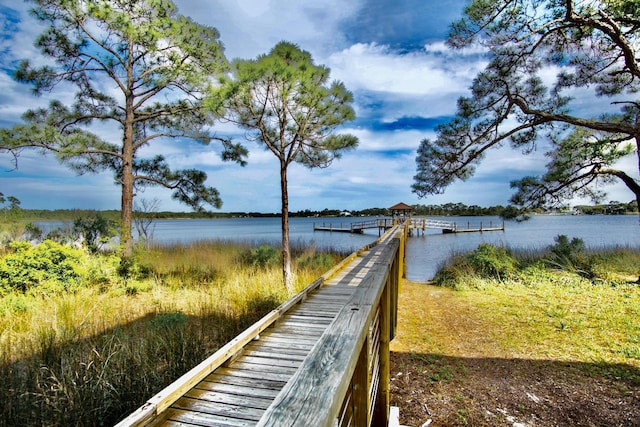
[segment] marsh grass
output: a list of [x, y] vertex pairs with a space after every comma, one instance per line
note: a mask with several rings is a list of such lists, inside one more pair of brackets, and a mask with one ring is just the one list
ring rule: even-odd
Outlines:
[[[198, 242], [188, 245], [157, 246], [138, 251], [136, 261], [125, 278], [113, 277], [75, 287], [73, 292], [5, 292], [0, 298], [0, 425], [112, 425], [287, 298], [283, 285], [280, 265], [253, 266], [244, 264], [241, 255], [252, 247], [226, 242]], [[313, 248], [299, 248], [294, 252], [301, 261], [296, 270], [296, 288], [300, 289], [324, 272], [327, 262], [337, 262], [341, 256], [315, 252]]]
[[[497, 270], [490, 274], [474, 265], [479, 251], [456, 255], [448, 265], [443, 266], [436, 276], [435, 284], [452, 288], [458, 291], [458, 297], [468, 308], [469, 315], [479, 319], [499, 357], [515, 357], [584, 362], [596, 372], [618, 378], [625, 377], [640, 385], [640, 285], [637, 281], [640, 271], [640, 250], [629, 248], [603, 248], [580, 251], [573, 259], [563, 254], [564, 260], [547, 251], [518, 251], [490, 252], [493, 257], [480, 257]], [[516, 266], [507, 274], [500, 274], [498, 266]]]

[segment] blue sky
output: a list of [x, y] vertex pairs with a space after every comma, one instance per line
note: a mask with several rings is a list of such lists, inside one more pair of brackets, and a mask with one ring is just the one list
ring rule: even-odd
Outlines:
[[[525, 175], [541, 173], [545, 162], [542, 152], [524, 156], [519, 152], [503, 149], [487, 158], [470, 180], [452, 185], [444, 194], [420, 199], [410, 189], [415, 173], [415, 154], [421, 139], [435, 137], [434, 127], [450, 118], [455, 112], [457, 98], [466, 94], [473, 77], [486, 65], [486, 58], [478, 51], [451, 51], [444, 44], [450, 22], [460, 17], [466, 1], [384, 0], [327, 0], [320, 2], [292, 0], [174, 0], [181, 13], [219, 29], [227, 58], [253, 58], [268, 51], [281, 40], [293, 42], [311, 53], [315, 62], [330, 67], [332, 79], [341, 80], [354, 95], [357, 119], [344, 127], [344, 131], [357, 135], [360, 148], [345, 154], [328, 169], [309, 170], [294, 164], [289, 169], [290, 211], [325, 209], [356, 210], [372, 207], [388, 207], [398, 202], [432, 204], [455, 202], [485, 206], [507, 203], [512, 192], [509, 182]], [[247, 167], [222, 162], [210, 147], [174, 141], [152, 143], [148, 154], [162, 153], [175, 168], [198, 168], [208, 172], [208, 184], [220, 190], [224, 212], [241, 211], [277, 212], [281, 209], [278, 167], [275, 157], [255, 143], [246, 143], [250, 153]], [[76, 208], [119, 209], [121, 194], [110, 173], [78, 176], [56, 162], [54, 156], [23, 152], [18, 170], [12, 170], [9, 156], [0, 157], [0, 192], [18, 197], [25, 209]], [[17, 123], [25, 109], [47, 104], [49, 96], [33, 97], [28, 86], [16, 83], [10, 77], [13, 67], [21, 58], [39, 59], [33, 42], [41, 30], [27, 13], [23, 2], [0, 0], [0, 127]], [[149, 189], [137, 197], [160, 200], [160, 209], [179, 211], [189, 209], [171, 200], [169, 190]], [[630, 201], [632, 194], [620, 186], [613, 186], [608, 200]], [[240, 142], [244, 135], [226, 123], [214, 128], [215, 133], [234, 136]], [[54, 91], [52, 98], [62, 99], [70, 95]], [[120, 138], [114, 128], [114, 138]]]

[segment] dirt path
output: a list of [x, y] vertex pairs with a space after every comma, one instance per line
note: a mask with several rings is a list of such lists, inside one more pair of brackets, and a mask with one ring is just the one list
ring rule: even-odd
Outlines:
[[392, 343], [392, 368], [391, 379], [392, 405], [400, 407], [401, 424], [409, 426], [504, 426], [517, 427], [560, 426], [640, 426], [640, 384], [601, 375], [597, 364], [547, 360], [531, 355], [506, 354], [500, 347], [499, 339], [492, 338], [492, 326], [477, 315], [477, 309], [449, 289], [407, 282], [403, 286], [400, 298], [398, 334]]

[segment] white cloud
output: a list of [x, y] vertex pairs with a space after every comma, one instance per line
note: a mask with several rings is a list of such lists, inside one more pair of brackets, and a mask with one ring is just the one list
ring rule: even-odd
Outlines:
[[414, 51], [406, 53], [394, 51], [388, 46], [358, 43], [348, 48], [333, 54], [328, 58], [328, 64], [332, 71], [332, 76], [343, 81], [350, 90], [363, 90], [427, 96], [446, 94], [450, 95], [464, 92], [479, 69], [483, 68], [486, 61], [482, 59], [465, 63], [464, 67], [459, 66], [460, 60], [452, 61], [450, 58], [427, 51]]
[[226, 48], [226, 55], [230, 58], [253, 58], [260, 54], [267, 53], [278, 41], [286, 40], [300, 45], [300, 47], [311, 52], [316, 56], [343, 43], [343, 37], [339, 27], [340, 23], [358, 10], [362, 2], [358, 0], [345, 2], [341, 0], [327, 0], [320, 3], [302, 2], [295, 0], [237, 0], [233, 1], [221, 0], [208, 1], [176, 0], [180, 13], [190, 16], [200, 23], [216, 27]]
[[345, 132], [350, 133], [358, 137], [359, 141], [359, 145], [357, 149], [359, 153], [366, 151], [375, 152], [386, 151], [409, 150], [415, 151], [418, 147], [420, 141], [426, 137], [429, 137], [429, 133], [423, 131], [413, 130], [401, 130], [390, 132], [375, 132], [368, 129], [345, 129]]
[[[359, 149], [347, 153], [328, 168], [310, 170], [294, 163], [289, 170], [290, 206], [292, 210], [333, 208], [342, 209], [360, 209], [376, 206], [389, 206], [399, 201], [410, 203], [443, 203], [459, 201], [469, 205], [505, 204], [512, 193], [508, 180], [542, 169], [546, 160], [541, 153], [525, 156], [508, 148], [492, 151], [478, 168], [475, 176], [466, 182], [456, 182], [443, 194], [420, 200], [410, 190], [415, 172], [415, 155], [420, 139], [436, 137], [435, 132], [410, 129], [387, 130], [401, 118], [438, 120], [456, 113], [456, 98], [466, 94], [473, 79], [487, 64], [484, 47], [476, 46], [454, 51], [442, 41], [407, 40], [408, 50], [401, 50], [401, 43], [390, 46], [351, 36], [343, 23], [354, 24], [365, 1], [328, 0], [317, 4], [292, 0], [176, 0], [179, 11], [219, 30], [229, 58], [253, 58], [268, 51], [280, 40], [290, 41], [311, 52], [316, 62], [331, 67], [331, 78], [343, 81], [355, 96], [355, 107], [360, 120], [342, 129], [360, 138]], [[279, 166], [275, 157], [258, 143], [244, 141], [244, 132], [229, 123], [217, 123], [212, 130], [219, 136], [233, 136], [236, 141], [246, 144], [250, 151], [247, 167], [220, 161], [218, 142], [205, 146], [187, 141], [156, 140], [142, 151], [144, 156], [163, 154], [172, 168], [201, 168], [209, 175], [208, 184], [218, 189], [224, 202], [223, 211], [249, 211], [278, 212], [280, 208]], [[111, 172], [78, 177], [50, 156], [44, 159], [37, 153], [24, 153], [20, 171], [0, 174], [0, 190], [25, 201], [24, 207], [78, 207], [119, 208], [119, 187], [114, 185]], [[29, 58], [41, 65], [48, 61], [39, 55], [32, 42], [42, 29], [26, 13], [26, 3], [0, 0], [0, 4], [20, 11], [23, 21], [18, 24], [18, 32], [0, 39], [0, 52], [4, 52], [4, 67], [22, 58]], [[48, 97], [32, 98], [27, 85], [18, 85], [5, 72], [0, 74], [0, 113], [5, 124], [16, 121], [26, 109], [47, 104]], [[189, 208], [170, 199], [168, 189], [151, 188], [137, 194], [141, 198], [160, 198], [162, 210], [185, 210]], [[121, 139], [119, 128], [97, 123], [92, 129], [106, 138]], [[630, 200], [628, 189], [612, 186], [611, 199]], [[589, 98], [589, 102], [577, 108], [603, 109], [603, 100]], [[58, 90], [51, 95], [68, 103], [74, 91]], [[9, 158], [3, 157], [0, 168], [10, 169]], [[547, 82], [557, 70], [547, 69], [544, 77]], [[624, 167], [631, 171], [635, 168], [632, 159]]]
[[475, 43], [471, 46], [459, 49], [454, 49], [448, 46], [445, 41], [438, 41], [429, 43], [424, 46], [424, 49], [427, 53], [440, 54], [450, 57], [460, 58], [462, 56], [470, 56], [483, 55], [489, 52], [489, 49], [477, 43]]

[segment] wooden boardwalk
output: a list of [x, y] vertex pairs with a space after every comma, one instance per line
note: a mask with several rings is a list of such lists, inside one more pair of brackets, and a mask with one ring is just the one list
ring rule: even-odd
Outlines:
[[500, 224], [494, 224], [491, 220], [488, 225], [480, 220], [479, 225], [474, 223], [473, 227], [470, 222], [467, 222], [466, 227], [457, 225], [458, 223], [449, 221], [433, 220], [422, 218], [412, 218], [410, 222], [410, 229], [415, 230], [422, 230], [423, 234], [426, 229], [431, 228], [441, 229], [443, 233], [447, 234], [454, 233], [484, 232], [487, 231], [504, 231], [504, 221]]
[[[353, 254], [336, 267], [278, 308], [150, 400], [135, 412], [119, 423], [117, 427], [147, 425], [160, 426], [218, 426], [303, 425], [300, 421], [301, 417], [310, 416], [313, 424], [322, 416], [328, 417], [331, 425], [338, 419], [341, 425], [370, 425], [377, 410], [388, 419], [388, 343], [395, 329], [395, 308], [397, 304], [397, 287], [402, 271], [402, 262], [393, 262], [403, 250], [398, 248], [403, 229], [399, 228], [386, 234], [375, 243]], [[325, 398], [333, 402], [340, 393], [346, 394], [341, 402], [324, 404], [317, 410], [326, 411], [329, 406], [334, 412], [320, 416], [309, 409], [288, 424], [282, 419], [291, 416], [292, 410], [281, 411], [282, 403], [275, 405], [274, 401], [283, 400], [282, 394], [291, 399], [291, 387], [296, 387], [294, 376], [317, 375], [314, 356], [326, 359], [332, 351], [336, 352], [336, 366], [331, 368], [331, 373], [339, 373], [344, 349], [318, 350], [331, 334], [342, 313], [358, 313], [359, 307], [372, 294], [368, 289], [385, 274], [385, 281], [395, 285], [395, 292], [384, 285], [387, 301], [373, 314], [367, 314], [367, 322], [358, 333], [364, 338], [351, 339], [348, 347], [358, 341], [373, 354], [367, 361], [366, 387], [358, 386], [370, 395], [363, 398], [368, 408], [365, 414], [362, 410], [362, 400], [355, 399], [356, 391], [348, 393], [344, 378], [337, 378], [313, 391], [318, 395], [307, 397], [316, 401], [325, 390], [332, 395]], [[346, 385], [356, 374], [345, 371]], [[356, 370], [355, 363], [350, 362], [343, 368]], [[363, 350], [356, 348], [356, 360], [362, 357]], [[382, 397], [378, 397], [378, 387], [382, 389]], [[394, 307], [389, 315], [389, 303]], [[302, 398], [294, 392], [294, 398]], [[386, 409], [377, 406], [386, 404]], [[338, 391], [331, 392], [333, 386]]]
[[344, 232], [362, 234], [365, 229], [370, 229], [377, 228], [380, 234], [381, 231], [385, 231], [391, 228], [395, 225], [395, 221], [390, 218], [380, 218], [382, 219], [368, 220], [369, 221], [351, 222], [347, 227], [341, 222], [339, 226], [332, 223], [322, 223], [322, 225], [316, 225], [314, 222], [314, 231]]
[[378, 228], [379, 234], [391, 228], [398, 223], [408, 223], [410, 236], [412, 234], [412, 230], [416, 230], [416, 234], [420, 232], [424, 233], [426, 229], [440, 229], [444, 234], [495, 231], [504, 231], [504, 221], [501, 225], [491, 222], [487, 225], [481, 221], [478, 225], [471, 226], [470, 222], [467, 222], [467, 226], [458, 226], [457, 222], [430, 219], [424, 218], [401, 218], [399, 219], [386, 218], [357, 222], [351, 222], [346, 227], [344, 223], [335, 226], [333, 223], [323, 223], [319, 225], [314, 224], [314, 231], [344, 232], [353, 233], [363, 233], [365, 229]]

